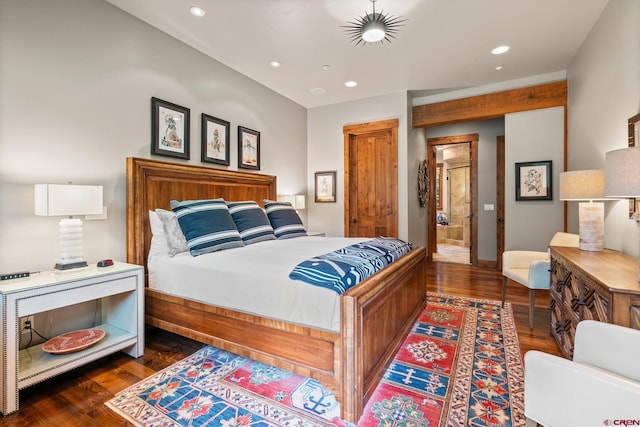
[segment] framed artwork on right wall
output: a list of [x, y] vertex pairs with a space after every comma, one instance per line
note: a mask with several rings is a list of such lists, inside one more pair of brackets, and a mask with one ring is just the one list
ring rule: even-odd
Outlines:
[[552, 161], [523, 162], [515, 164], [516, 184], [516, 201], [539, 200], [552, 200]]

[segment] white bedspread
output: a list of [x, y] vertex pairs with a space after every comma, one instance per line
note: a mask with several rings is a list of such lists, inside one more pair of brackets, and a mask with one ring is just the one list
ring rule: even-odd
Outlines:
[[370, 238], [312, 237], [300, 237], [291, 239], [266, 241], [239, 248], [230, 249], [194, 257], [187, 253], [178, 254], [172, 258], [167, 255], [151, 257], [148, 261], [150, 287], [178, 296], [235, 310], [336, 332], [340, 332], [340, 296], [331, 290], [287, 278], [289, 273], [301, 261], [356, 243], [366, 241]]

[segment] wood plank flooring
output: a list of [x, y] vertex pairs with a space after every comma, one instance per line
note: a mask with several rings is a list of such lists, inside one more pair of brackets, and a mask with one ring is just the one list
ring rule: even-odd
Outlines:
[[[122, 353], [118, 353], [26, 389], [20, 392], [20, 411], [0, 419], [0, 426], [53, 426], [57, 427], [74, 426], [125, 426], [132, 425], [107, 408], [104, 403], [123, 389], [201, 349], [204, 345], [154, 328], [147, 328], [145, 355], [137, 360]], [[428, 267], [428, 290], [445, 294], [499, 300], [501, 292], [501, 274], [494, 270], [453, 263], [433, 262]], [[512, 302], [522, 353], [532, 349], [537, 349], [554, 354], [560, 354], [549, 334], [548, 291], [538, 291], [536, 297], [536, 308], [534, 329], [528, 329], [528, 290], [520, 285], [510, 282], [507, 293], [507, 301]]]

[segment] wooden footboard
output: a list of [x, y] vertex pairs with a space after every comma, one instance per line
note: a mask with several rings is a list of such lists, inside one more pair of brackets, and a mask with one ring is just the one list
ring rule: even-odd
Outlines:
[[342, 300], [342, 325], [344, 388], [341, 397], [342, 413], [343, 419], [356, 423], [362, 414], [365, 405], [371, 396], [387, 367], [425, 306], [426, 296], [426, 250], [421, 246], [344, 294]]
[[[333, 392], [340, 403], [344, 420], [355, 423], [395, 353], [426, 302], [426, 250], [419, 247], [341, 296], [341, 331], [333, 332], [261, 317], [170, 295], [150, 288], [146, 289], [146, 323], [268, 364], [316, 379]], [[228, 200], [251, 200], [274, 199], [276, 186], [274, 176], [224, 170], [144, 159], [128, 158], [127, 163], [127, 262], [145, 265], [151, 238], [147, 211], [159, 208], [168, 209], [170, 197], [180, 200], [222, 197]]]

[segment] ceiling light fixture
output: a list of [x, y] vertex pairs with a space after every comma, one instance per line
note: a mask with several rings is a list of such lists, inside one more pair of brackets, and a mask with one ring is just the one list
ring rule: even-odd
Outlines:
[[355, 81], [347, 81], [346, 83], [345, 81], [345, 86], [351, 88], [355, 87], [359, 84]]
[[201, 8], [197, 6], [194, 6], [190, 8], [190, 13], [195, 16], [200, 17], [204, 16], [205, 15], [205, 11]]
[[353, 42], [356, 42], [356, 46], [360, 44], [379, 43], [383, 44], [384, 40], [391, 42], [390, 38], [394, 38], [398, 31], [398, 26], [403, 26], [406, 19], [401, 19], [392, 15], [386, 14], [382, 11], [378, 13], [375, 10], [375, 2], [378, 0], [370, 0], [373, 5], [373, 13], [365, 13], [365, 16], [359, 17], [354, 21], [350, 21], [347, 26], [343, 26], [351, 38]]
[[499, 71], [503, 69], [504, 67], [501, 65], [499, 65], [494, 68]]
[[503, 46], [499, 46], [491, 50], [491, 53], [495, 55], [497, 55], [505, 53], [510, 50], [510, 46], [506, 45], [501, 45]]
[[282, 64], [281, 63], [281, 62], [277, 60], [273, 60], [271, 61], [270, 62], [270, 66], [274, 68], [280, 68]]

